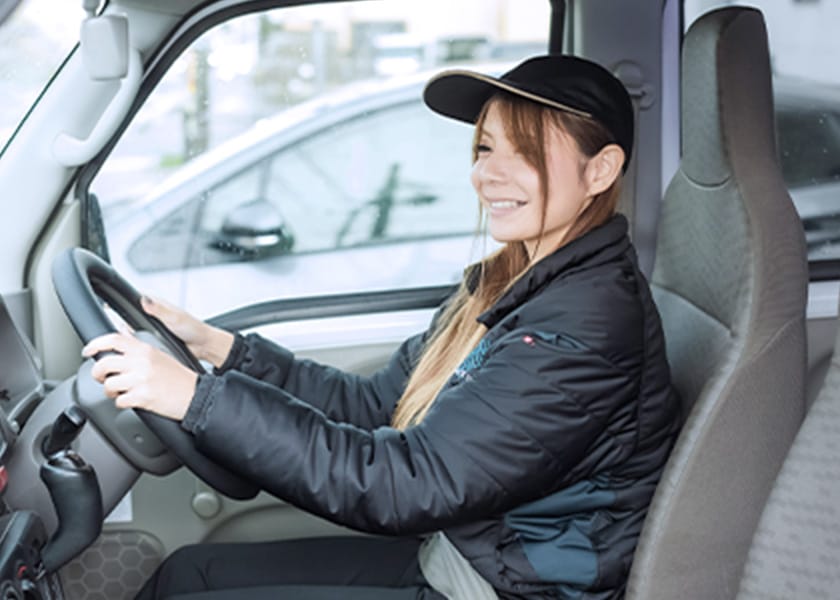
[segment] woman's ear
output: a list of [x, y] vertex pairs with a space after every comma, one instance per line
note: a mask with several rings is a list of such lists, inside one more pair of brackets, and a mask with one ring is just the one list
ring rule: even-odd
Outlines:
[[616, 144], [608, 144], [588, 161], [584, 175], [587, 186], [587, 194], [593, 197], [609, 189], [621, 172], [625, 158], [624, 151]]

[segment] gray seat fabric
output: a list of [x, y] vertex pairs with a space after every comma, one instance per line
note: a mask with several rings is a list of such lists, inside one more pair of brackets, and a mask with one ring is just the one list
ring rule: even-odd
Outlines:
[[738, 600], [767, 599], [835, 599], [840, 597], [840, 330], [836, 339], [830, 367], [823, 385], [790, 449], [763, 513], [749, 554], [738, 596]]
[[805, 344], [805, 306], [808, 280], [803, 231], [783, 181], [775, 151], [770, 65], [763, 16], [749, 8], [727, 8], [703, 15], [685, 35], [682, 59], [682, 162], [665, 195], [652, 284], [662, 316], [674, 381], [682, 398], [686, 421], [658, 487], [641, 536], [628, 583], [627, 597], [643, 599], [733, 599], [758, 519], [783, 458], [804, 416]]

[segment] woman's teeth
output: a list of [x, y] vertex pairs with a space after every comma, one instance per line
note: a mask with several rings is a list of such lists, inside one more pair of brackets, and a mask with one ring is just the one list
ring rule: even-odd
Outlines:
[[494, 209], [502, 209], [515, 208], [525, 203], [523, 203], [511, 200], [505, 200], [501, 201], [496, 201], [490, 202], [490, 207]]

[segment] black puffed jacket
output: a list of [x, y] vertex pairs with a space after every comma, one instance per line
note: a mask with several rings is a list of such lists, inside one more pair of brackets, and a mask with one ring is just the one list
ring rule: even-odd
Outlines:
[[452, 375], [422, 422], [401, 432], [387, 425], [422, 348], [423, 334], [407, 339], [381, 371], [365, 378], [305, 360], [256, 335], [238, 336], [225, 364], [213, 374], [202, 374], [182, 427], [194, 433], [199, 450], [239, 472], [282, 499], [335, 522], [366, 532], [396, 535], [423, 534], [441, 530], [502, 598], [620, 598], [646, 510], [679, 426], [678, 402], [671, 385], [660, 321], [645, 278], [639, 271], [624, 217], [619, 215], [538, 262], [479, 319], [489, 330], [472, 353]]

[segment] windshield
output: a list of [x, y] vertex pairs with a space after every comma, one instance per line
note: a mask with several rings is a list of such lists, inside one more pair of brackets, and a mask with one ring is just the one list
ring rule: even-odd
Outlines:
[[79, 26], [84, 15], [80, 2], [57, 2], [53, 0], [25, 0], [0, 28], [0, 96], [3, 100], [3, 108], [0, 112], [0, 148], [4, 148], [36, 99], [78, 39]]

